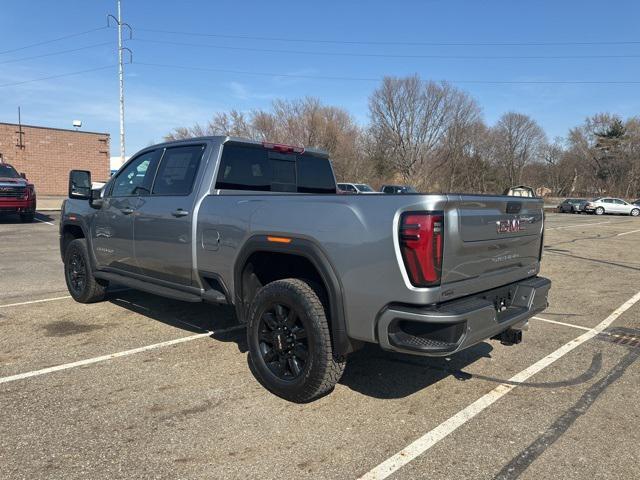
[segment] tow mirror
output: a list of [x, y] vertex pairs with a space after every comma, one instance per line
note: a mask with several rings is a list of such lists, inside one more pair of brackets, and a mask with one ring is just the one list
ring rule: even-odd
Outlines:
[[102, 207], [103, 203], [103, 192], [104, 186], [103, 186], [96, 188], [92, 188], [91, 192], [91, 196], [90, 203], [91, 207], [98, 209]]
[[91, 178], [91, 174], [89, 171], [81, 170], [72, 170], [69, 175], [68, 197], [73, 199], [88, 200], [92, 200]]

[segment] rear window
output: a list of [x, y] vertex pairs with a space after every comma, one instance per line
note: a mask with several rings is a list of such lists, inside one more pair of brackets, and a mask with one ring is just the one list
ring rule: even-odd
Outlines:
[[336, 193], [336, 186], [330, 162], [326, 159], [307, 154], [282, 153], [260, 147], [226, 144], [223, 150], [216, 186], [217, 189], [304, 193]]
[[191, 193], [198, 168], [201, 159], [205, 148], [202, 144], [201, 145], [167, 148], [163, 156], [158, 169], [153, 187], [153, 195], [166, 195], [185, 196]]

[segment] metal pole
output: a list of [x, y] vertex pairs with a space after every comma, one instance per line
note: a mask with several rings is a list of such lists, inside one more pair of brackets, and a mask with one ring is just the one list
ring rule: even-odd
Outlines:
[[119, 103], [120, 125], [120, 155], [122, 165], [125, 161], [125, 138], [124, 115], [124, 72], [123, 57], [122, 34], [121, 0], [117, 0], [118, 46], [119, 79]]

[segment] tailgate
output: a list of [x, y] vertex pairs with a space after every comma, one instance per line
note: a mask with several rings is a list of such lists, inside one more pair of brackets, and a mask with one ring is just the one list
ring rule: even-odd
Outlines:
[[[504, 196], [484, 196], [450, 195], [445, 214], [445, 234], [442, 275], [442, 285], [474, 279], [477, 291], [531, 276], [537, 274], [543, 227], [543, 203], [541, 199]], [[487, 282], [476, 282], [483, 279]]]

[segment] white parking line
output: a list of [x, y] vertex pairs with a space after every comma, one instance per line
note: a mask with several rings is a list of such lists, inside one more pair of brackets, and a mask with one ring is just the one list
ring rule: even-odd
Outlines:
[[128, 356], [160, 348], [196, 340], [202, 338], [209, 337], [215, 334], [225, 333], [245, 328], [244, 324], [229, 328], [198, 334], [158, 343], [115, 353], [83, 360], [32, 371], [5, 377], [0, 377], [0, 384], [24, 379], [47, 374], [78, 367], [102, 362], [116, 358]]
[[51, 222], [46, 221], [39, 219], [36, 217], [34, 217], [34, 221], [35, 220], [39, 222], [47, 224], [53, 226], [55, 226], [55, 224]]
[[621, 233], [616, 236], [622, 236], [634, 233], [640, 232], [640, 229], [636, 230], [635, 230]]
[[535, 316], [531, 318], [549, 323], [565, 326], [583, 330], [588, 331], [593, 330], [590, 328], [581, 326], [573, 324], [547, 319], [536, 316]]
[[10, 304], [0, 305], [0, 308], [4, 308], [20, 306], [32, 304], [34, 304], [46, 302], [55, 301], [71, 298], [71, 296], [67, 295], [68, 296], [64, 296], [44, 299], [29, 301], [22, 302]]
[[516, 387], [518, 383], [522, 383], [587, 341], [599, 334], [608, 327], [622, 314], [640, 300], [640, 292], [638, 292], [595, 327], [557, 349], [553, 352], [511, 378], [508, 383], [501, 384], [421, 437], [362, 476], [359, 480], [380, 480], [386, 478], [424, 453], [443, 439], [483, 411]]

